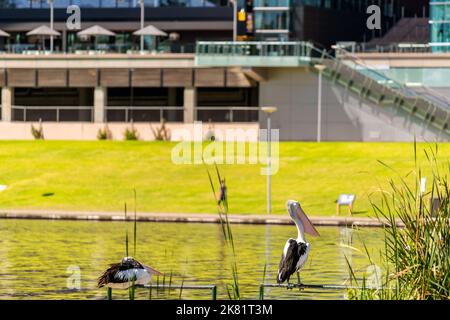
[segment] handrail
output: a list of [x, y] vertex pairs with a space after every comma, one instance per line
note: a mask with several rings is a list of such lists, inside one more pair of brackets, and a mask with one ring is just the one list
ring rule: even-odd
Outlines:
[[23, 120], [17, 120], [20, 121], [27, 122], [27, 111], [30, 110], [48, 110], [55, 111], [56, 113], [56, 122], [60, 122], [60, 111], [63, 110], [74, 110], [81, 111], [79, 110], [91, 111], [90, 114], [90, 120], [92, 123], [93, 119], [93, 113], [94, 107], [92, 106], [27, 106], [13, 105], [12, 108], [14, 110], [22, 110], [23, 112]]
[[105, 106], [105, 109], [110, 110], [122, 110], [126, 109], [133, 110], [162, 110], [160, 109], [167, 110], [182, 110], [185, 108], [182, 106]]
[[137, 111], [159, 111], [159, 115], [160, 119], [164, 119], [164, 111], [168, 111], [172, 110], [179, 111], [183, 111], [185, 107], [181, 106], [105, 106], [105, 111], [117, 110], [121, 110], [125, 111], [125, 122], [128, 122], [134, 118], [130, 118], [130, 112]]
[[256, 111], [261, 109], [259, 107], [251, 106], [197, 106], [196, 109], [199, 110], [252, 110]]
[[65, 110], [93, 110], [93, 106], [27, 106], [17, 105], [13, 105], [12, 108], [15, 109], [20, 109], [49, 110], [54, 110], [58, 109]]
[[[428, 87], [423, 85], [420, 87], [430, 93], [430, 95], [435, 97], [439, 101], [431, 101], [434, 99], [431, 99], [418, 92], [411, 87], [397, 81], [387, 76], [383, 73], [377, 71], [373, 68], [369, 66], [361, 59], [353, 54], [342, 48], [335, 46], [336, 50], [342, 52], [344, 57], [350, 57], [351, 61], [367, 70], [371, 73], [379, 77], [383, 78], [387, 81], [396, 85], [401, 91], [405, 92], [407, 96], [419, 97], [431, 103], [435, 104], [437, 103], [447, 111], [450, 109], [450, 100]], [[441, 101], [442, 98], [445, 101]]]
[[[184, 285], [186, 284], [178, 285], [174, 285], [170, 284], [168, 285], [162, 284], [156, 283], [158, 284], [137, 285], [133, 286], [136, 288], [149, 289], [164, 290], [168, 289], [169, 290], [175, 289], [184, 290], [210, 290], [211, 292], [211, 296], [212, 300], [217, 300], [217, 285]], [[107, 288], [107, 292], [106, 296], [107, 300], [112, 300], [112, 288]]]

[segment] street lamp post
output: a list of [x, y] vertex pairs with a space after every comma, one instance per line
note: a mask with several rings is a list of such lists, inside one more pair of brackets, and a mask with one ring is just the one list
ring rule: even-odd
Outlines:
[[315, 65], [316, 71], [317, 69], [319, 73], [318, 94], [318, 103], [317, 132], [317, 142], [320, 143], [322, 139], [321, 137], [322, 109], [322, 76], [323, 70], [327, 67], [318, 63], [317, 65]]
[[237, 40], [237, 12], [238, 14], [237, 7], [238, 3], [236, 2], [239, 0], [230, 0], [233, 6], [233, 42], [236, 42]]
[[[140, 24], [140, 29], [143, 29], [145, 24], [145, 5], [144, 0], [139, 0], [140, 7], [141, 11]], [[141, 35], [140, 38], [140, 51], [143, 52], [144, 50], [144, 35]]]
[[271, 213], [271, 139], [272, 141], [271, 134], [271, 115], [276, 112], [278, 108], [276, 107], [263, 107], [262, 110], [267, 116], [267, 149], [268, 147], [267, 154], [267, 171], [267, 214], [270, 215]]
[[[50, 9], [50, 29], [53, 30], [54, 30], [54, 0], [48, 0], [48, 2]], [[53, 53], [54, 47], [54, 39], [52, 34], [50, 37], [50, 52]]]

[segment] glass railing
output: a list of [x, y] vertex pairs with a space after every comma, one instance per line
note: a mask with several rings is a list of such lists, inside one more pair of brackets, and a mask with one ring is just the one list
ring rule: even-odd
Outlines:
[[269, 56], [286, 57], [290, 56], [297, 57], [310, 57], [312, 46], [309, 42], [222, 42], [219, 41], [215, 42], [197, 42], [196, 53], [198, 55], [215, 55], [244, 56]]
[[198, 42], [196, 46], [196, 65], [223, 66], [231, 65], [236, 66], [298, 66], [306, 64], [311, 60], [311, 55], [312, 45], [308, 42]]
[[[77, 5], [83, 8], [135, 8], [140, 6], [138, 0], [54, 0], [54, 8], [66, 8], [71, 5]], [[228, 4], [220, 0], [145, 0], [144, 3], [146, 7], [204, 7], [227, 6]], [[5, 1], [0, 1], [0, 8], [35, 9], [41, 9], [50, 8], [46, 0], [7, 0]]]
[[258, 8], [259, 7], [290, 7], [291, 3], [291, 0], [255, 0], [254, 3], [254, 7]]

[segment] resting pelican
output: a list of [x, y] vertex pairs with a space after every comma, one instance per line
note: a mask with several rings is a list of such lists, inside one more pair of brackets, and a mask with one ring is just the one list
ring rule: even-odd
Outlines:
[[150, 280], [152, 275], [156, 275], [160, 276], [162, 273], [148, 266], [142, 264], [133, 258], [131, 257], [124, 257], [120, 263], [116, 264], [112, 264], [110, 268], [105, 271], [98, 280], [98, 287], [101, 288], [105, 286], [111, 288], [123, 289], [127, 289], [133, 285], [133, 280], [135, 285], [143, 285], [147, 284]]
[[277, 281], [280, 284], [287, 280], [288, 286], [289, 289], [289, 281], [291, 276], [297, 271], [298, 285], [302, 286], [300, 279], [300, 272], [307, 260], [310, 249], [310, 244], [306, 242], [305, 236], [305, 232], [313, 236], [319, 236], [318, 232], [305, 214], [298, 201], [289, 200], [286, 205], [290, 216], [296, 225], [298, 231], [298, 235], [297, 239], [288, 239], [285, 245], [279, 266]]

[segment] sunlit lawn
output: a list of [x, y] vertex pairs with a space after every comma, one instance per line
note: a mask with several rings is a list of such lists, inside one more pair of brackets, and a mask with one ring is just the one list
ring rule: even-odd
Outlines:
[[[171, 160], [171, 151], [175, 144], [159, 142], [78, 142], [44, 141], [14, 142], [0, 142], [0, 184], [8, 185], [8, 189], [0, 194], [0, 209], [39, 209], [102, 211], [122, 211], [125, 201], [133, 206], [133, 188], [137, 190], [138, 212], [216, 213], [204, 165], [174, 165]], [[284, 203], [289, 199], [298, 199], [310, 215], [335, 215], [335, 198], [342, 193], [353, 193], [357, 195], [356, 210], [358, 215], [371, 215], [368, 196], [381, 185], [385, 186], [388, 178], [396, 174], [380, 164], [377, 159], [397, 169], [400, 173], [405, 174], [414, 168], [414, 151], [412, 143], [280, 143], [280, 170], [273, 178], [273, 209], [275, 213], [285, 213]], [[260, 174], [262, 165], [219, 165], [227, 181], [231, 213], [266, 213], [266, 177]], [[450, 145], [441, 143], [439, 150], [442, 159], [450, 159]], [[427, 163], [422, 150], [430, 145], [420, 144], [418, 148], [421, 163]]]

